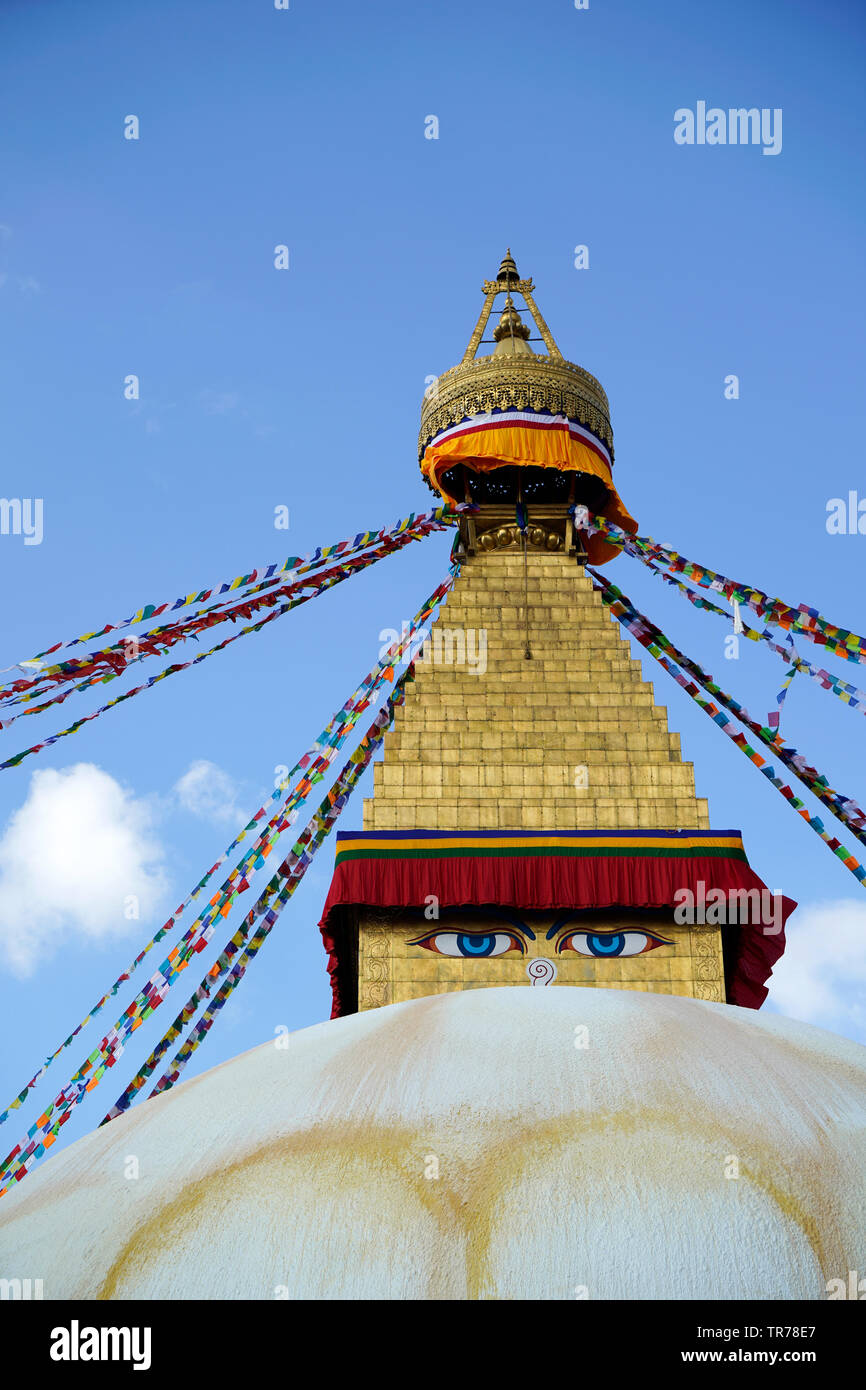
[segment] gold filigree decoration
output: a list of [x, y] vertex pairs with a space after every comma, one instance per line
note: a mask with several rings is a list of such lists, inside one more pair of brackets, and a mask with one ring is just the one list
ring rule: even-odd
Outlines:
[[720, 955], [717, 930], [698, 930], [692, 931], [692, 941], [694, 976], [694, 997], [713, 1002], [724, 1002], [725, 998], [720, 966]]
[[369, 1009], [385, 1006], [391, 1002], [391, 981], [390, 976], [391, 954], [391, 929], [398, 914], [387, 909], [364, 917], [362, 922], [363, 958], [363, 978], [361, 985], [360, 1009]]
[[[489, 552], [495, 549], [502, 549], [521, 544], [522, 533], [517, 525], [506, 525], [493, 528], [480, 534], [477, 539], [477, 545], [480, 550]], [[560, 550], [564, 544], [562, 535], [538, 525], [529, 525], [526, 533], [528, 542], [533, 547], [550, 551]]]
[[613, 437], [606, 394], [596, 379], [579, 367], [564, 360], [536, 355], [516, 361], [494, 356], [479, 358], [450, 369], [440, 377], [423, 401], [419, 439], [419, 458], [435, 434], [467, 417], [499, 410], [528, 410], [563, 415], [580, 422], [605, 443], [613, 456]]

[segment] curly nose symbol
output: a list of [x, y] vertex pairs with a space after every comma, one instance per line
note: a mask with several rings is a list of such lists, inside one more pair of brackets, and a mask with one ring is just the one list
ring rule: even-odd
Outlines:
[[533, 985], [539, 985], [544, 986], [549, 985], [555, 980], [557, 973], [557, 966], [550, 960], [543, 957], [532, 959], [527, 966], [527, 972]]

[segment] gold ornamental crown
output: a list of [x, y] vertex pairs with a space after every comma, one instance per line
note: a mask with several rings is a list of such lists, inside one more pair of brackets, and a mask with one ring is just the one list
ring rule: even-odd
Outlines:
[[[532, 279], [521, 280], [509, 248], [495, 280], [483, 282], [484, 306], [460, 363], [441, 374], [429, 387], [422, 402], [419, 459], [435, 434], [469, 417], [500, 410], [527, 410], [562, 415], [583, 425], [605, 444], [613, 459], [613, 440], [608, 399], [596, 377], [563, 357], [534, 301]], [[476, 355], [484, 336], [497, 296], [506, 295], [504, 308], [492, 337], [494, 352], [481, 358]], [[521, 296], [547, 352], [537, 354], [530, 344], [531, 332], [513, 303], [512, 294]]]

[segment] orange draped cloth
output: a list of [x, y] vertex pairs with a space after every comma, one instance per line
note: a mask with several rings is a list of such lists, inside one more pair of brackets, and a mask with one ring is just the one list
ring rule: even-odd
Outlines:
[[[502, 467], [518, 465], [551, 468], [567, 472], [579, 472], [598, 477], [604, 483], [608, 495], [600, 513], [607, 519], [631, 534], [637, 533], [638, 525], [626, 508], [613, 483], [610, 454], [604, 444], [583, 426], [564, 417], [523, 412], [510, 411], [473, 417], [441, 432], [425, 448], [421, 462], [422, 473], [443, 498], [457, 503], [465, 499], [450, 495], [442, 475], [461, 462], [477, 472], [490, 472]], [[599, 535], [589, 537], [583, 534], [584, 545], [592, 564], [603, 564], [620, 552]]]

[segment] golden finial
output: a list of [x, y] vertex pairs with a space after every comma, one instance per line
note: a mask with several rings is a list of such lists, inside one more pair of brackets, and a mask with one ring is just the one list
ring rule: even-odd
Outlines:
[[[424, 394], [419, 442], [419, 458], [437, 433], [470, 417], [494, 410], [535, 410], [576, 420], [596, 436], [612, 458], [613, 444], [607, 397], [597, 379], [574, 363], [565, 360], [535, 302], [533, 280], [521, 278], [509, 246], [495, 279], [483, 281], [484, 303], [461, 361], [438, 377], [434, 389]], [[476, 356], [498, 297], [505, 296], [505, 307], [492, 334], [496, 346], [490, 355]], [[536, 352], [530, 344], [533, 329], [522, 320], [521, 313], [532, 319], [546, 352]], [[518, 311], [512, 295], [523, 299], [525, 307]]]
[[515, 262], [513, 258], [509, 247], [501, 263], [497, 277], [497, 283], [505, 287], [507, 287], [519, 281], [519, 276]]
[[504, 355], [533, 354], [533, 349], [529, 346], [530, 329], [522, 320], [518, 311], [514, 305], [510, 293], [506, 299], [505, 307], [501, 315], [499, 323], [493, 332], [493, 338], [497, 345], [494, 355]]

